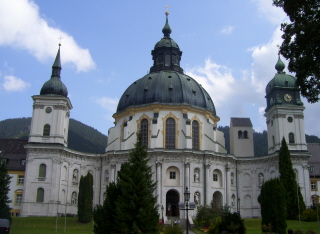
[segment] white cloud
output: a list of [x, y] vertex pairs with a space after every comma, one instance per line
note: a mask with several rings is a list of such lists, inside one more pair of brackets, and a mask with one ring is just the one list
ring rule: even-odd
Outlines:
[[87, 71], [95, 68], [95, 64], [91, 57], [88, 49], [80, 48], [75, 41], [72, 36], [71, 36], [57, 28], [50, 27], [44, 18], [39, 15], [39, 7], [34, 2], [26, 0], [12, 1], [0, 0], [0, 45], [5, 46], [10, 46], [25, 49], [39, 60], [42, 61], [48, 58], [55, 57], [57, 50], [58, 39], [61, 35], [63, 38], [63, 47], [62, 51], [63, 57], [62, 62], [75, 64], [77, 71]]
[[4, 79], [4, 81], [2, 85], [5, 90], [9, 92], [22, 91], [29, 87], [30, 85], [30, 84], [17, 77], [13, 76], [5, 76]]
[[273, 6], [272, 3], [274, 1], [270, 0], [251, 0], [256, 3], [258, 10], [262, 17], [266, 18], [267, 20], [276, 25], [280, 25], [283, 22], [287, 20], [287, 18], [286, 14], [283, 10], [282, 8]]
[[234, 27], [235, 26], [225, 26], [220, 32], [223, 34], [229, 34], [233, 33]]
[[105, 109], [112, 114], [116, 112], [116, 110], [119, 100], [117, 98], [101, 97], [92, 97], [91, 99]]

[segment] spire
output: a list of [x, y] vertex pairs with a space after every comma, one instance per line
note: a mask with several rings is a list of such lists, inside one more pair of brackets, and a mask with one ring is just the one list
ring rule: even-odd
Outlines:
[[62, 68], [61, 67], [60, 53], [60, 49], [61, 45], [59, 42], [59, 48], [57, 53], [56, 58], [52, 67], [52, 76], [50, 77], [59, 77], [60, 79], [60, 73]]
[[285, 67], [285, 64], [281, 61], [280, 56], [279, 54], [278, 60], [275, 66], [275, 68], [278, 72], [278, 74], [285, 74], [285, 72], [283, 71]]
[[[168, 9], [167, 9], [165, 13], [166, 17], [166, 21], [165, 25], [162, 30], [163, 33], [165, 37], [170, 37], [170, 35], [172, 31], [168, 23], [168, 17], [169, 13]], [[168, 6], [166, 7], [168, 8]]]

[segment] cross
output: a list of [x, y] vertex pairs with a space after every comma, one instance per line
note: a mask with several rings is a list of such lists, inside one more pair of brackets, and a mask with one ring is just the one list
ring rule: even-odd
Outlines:
[[276, 46], [279, 48], [278, 55], [280, 55], [280, 46], [278, 45]]
[[61, 35], [58, 39], [60, 40], [59, 46], [61, 46], [61, 41], [63, 38]]
[[166, 12], [170, 13], [169, 12], [168, 9], [169, 7], [170, 6], [166, 5]]

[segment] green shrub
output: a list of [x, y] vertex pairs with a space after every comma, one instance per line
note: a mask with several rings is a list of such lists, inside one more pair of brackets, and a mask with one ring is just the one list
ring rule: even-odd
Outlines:
[[317, 214], [315, 210], [314, 212], [314, 210], [310, 208], [311, 209], [307, 209], [302, 212], [301, 219], [303, 221], [311, 222], [312, 221], [317, 221]]
[[210, 234], [219, 234], [223, 232], [224, 231], [228, 233], [246, 234], [246, 229], [244, 225], [244, 219], [241, 219], [241, 215], [235, 212], [236, 213], [227, 212], [229, 213], [224, 213], [222, 217], [221, 215], [221, 221], [216, 223], [214, 226], [210, 226], [209, 233]]
[[306, 234], [316, 234], [316, 232], [310, 229], [306, 231]]
[[303, 231], [300, 230], [296, 230], [292, 233], [295, 234], [303, 234]]
[[220, 212], [220, 210], [211, 208], [207, 206], [200, 206], [199, 205], [195, 221], [196, 226], [200, 228], [205, 227], [209, 227], [212, 221], [219, 216]]
[[163, 233], [166, 234], [183, 234], [184, 232], [184, 230], [180, 225], [176, 224], [174, 225], [168, 225], [164, 226]]

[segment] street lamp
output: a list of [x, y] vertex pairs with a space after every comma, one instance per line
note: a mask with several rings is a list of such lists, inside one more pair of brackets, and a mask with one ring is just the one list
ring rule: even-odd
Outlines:
[[180, 210], [186, 210], [187, 214], [185, 215], [187, 215], [186, 222], [186, 234], [190, 233], [188, 231], [188, 212], [189, 210], [193, 210], [195, 209], [190, 209], [189, 206], [190, 194], [190, 190], [189, 192], [188, 187], [186, 187], [184, 194], [184, 199], [186, 208]]
[[161, 208], [162, 214], [162, 225], [164, 225], [164, 219], [163, 214], [164, 208], [162, 204]]
[[238, 200], [237, 205], [237, 211], [240, 215], [240, 198], [236, 199]]

